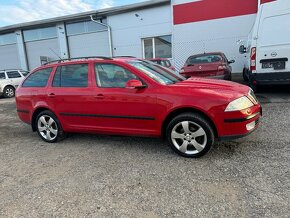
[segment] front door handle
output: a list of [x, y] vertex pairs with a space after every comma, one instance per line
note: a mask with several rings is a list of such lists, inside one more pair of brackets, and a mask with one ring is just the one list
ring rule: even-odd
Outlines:
[[99, 94], [94, 97], [97, 99], [104, 99], [104, 95], [103, 94]]

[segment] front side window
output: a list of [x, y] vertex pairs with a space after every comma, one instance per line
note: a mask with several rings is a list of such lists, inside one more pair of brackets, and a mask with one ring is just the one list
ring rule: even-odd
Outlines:
[[170, 75], [164, 70], [152, 64], [142, 61], [130, 61], [129, 64], [148, 76], [159, 83], [165, 85], [173, 84], [180, 81], [176, 78]]
[[213, 63], [222, 61], [222, 57], [219, 55], [204, 55], [202, 56], [194, 56], [190, 57], [187, 61], [187, 64], [196, 64]]
[[24, 82], [22, 86], [23, 87], [46, 87], [49, 77], [52, 71], [52, 68], [44, 68], [46, 69], [42, 69], [35, 72], [28, 77], [27, 78]]
[[7, 72], [7, 74], [8, 78], [12, 79], [15, 78], [21, 78], [21, 76], [18, 71], [9, 71], [11, 72]]
[[4, 72], [0, 72], [0, 79], [6, 79], [5, 74]]
[[125, 87], [127, 82], [132, 79], [138, 79], [135, 75], [130, 72], [122, 67], [112, 64], [95, 64], [95, 72], [96, 76], [97, 84], [99, 87], [112, 88], [123, 88]]
[[72, 64], [74, 65], [70, 65], [62, 66], [58, 67], [56, 73], [55, 73], [52, 86], [55, 87], [88, 87], [88, 64]]

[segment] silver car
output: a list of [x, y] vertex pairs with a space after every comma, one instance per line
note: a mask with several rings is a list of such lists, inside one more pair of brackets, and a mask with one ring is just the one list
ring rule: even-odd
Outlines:
[[0, 96], [7, 97], [5, 98], [10, 98], [15, 96], [15, 91], [17, 87], [21, 82], [28, 74], [29, 73], [28, 71], [18, 70], [0, 70]]

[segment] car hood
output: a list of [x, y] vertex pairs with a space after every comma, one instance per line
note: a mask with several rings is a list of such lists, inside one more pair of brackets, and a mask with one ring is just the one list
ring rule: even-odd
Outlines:
[[249, 87], [244, 85], [229, 81], [222, 80], [210, 79], [192, 77], [187, 80], [170, 85], [171, 87], [178, 88], [184, 88], [188, 91], [190, 92], [190, 90], [195, 91], [193, 92], [199, 91], [199, 92], [211, 94], [216, 96], [217, 95], [225, 97], [229, 99], [237, 98], [244, 95], [247, 95], [249, 91]]

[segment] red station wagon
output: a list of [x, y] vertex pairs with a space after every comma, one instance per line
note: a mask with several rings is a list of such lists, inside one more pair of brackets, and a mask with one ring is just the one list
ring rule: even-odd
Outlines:
[[235, 62], [234, 60], [228, 61], [224, 53], [219, 52], [215, 52], [213, 53], [207, 53], [194, 55], [188, 58], [181, 70], [180, 73], [183, 76], [187, 78], [192, 77], [207, 77], [216, 79], [231, 80], [232, 77], [231, 72], [232, 74], [232, 69], [230, 65], [230, 64]]
[[110, 58], [97, 57], [93, 58], [82, 58], [75, 60], [63, 60], [42, 66], [31, 72], [18, 88], [16, 94], [17, 111], [21, 120], [31, 125], [33, 131], [37, 131], [40, 137], [45, 141], [51, 143], [64, 138], [66, 134], [75, 132], [143, 136], [166, 137], [172, 149], [179, 154], [186, 157], [199, 157], [207, 153], [217, 139], [231, 139], [244, 136], [257, 129], [261, 113], [261, 107], [252, 91], [249, 87], [232, 82], [198, 78], [182, 81], [163, 71], [159, 68], [145, 61], [122, 58]]

